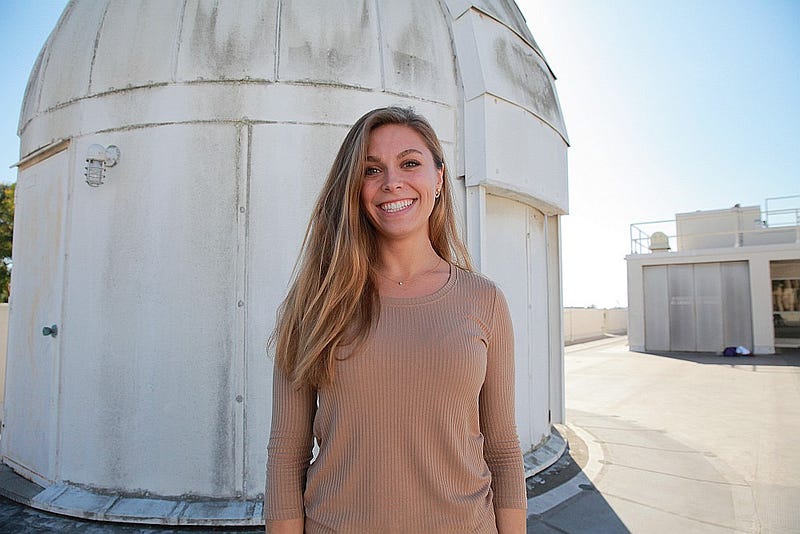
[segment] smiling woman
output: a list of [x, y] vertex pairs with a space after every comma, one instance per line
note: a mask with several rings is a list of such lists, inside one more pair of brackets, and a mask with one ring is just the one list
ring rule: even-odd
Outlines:
[[[427, 120], [408, 109], [384, 108], [368, 112], [353, 126], [342, 144], [311, 218], [298, 274], [282, 307], [275, 333], [276, 363], [273, 381], [273, 419], [269, 445], [265, 518], [270, 532], [524, 532], [526, 500], [523, 467], [515, 425], [513, 333], [507, 304], [500, 290], [489, 280], [472, 272], [468, 255], [456, 232], [442, 148]], [[320, 445], [318, 457], [311, 463], [313, 439]]]

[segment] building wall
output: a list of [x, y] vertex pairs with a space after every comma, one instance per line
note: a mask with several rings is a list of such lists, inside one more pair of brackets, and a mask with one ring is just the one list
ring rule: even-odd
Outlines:
[[616, 308], [612, 309], [608, 309], [604, 310], [604, 321], [603, 328], [605, 333], [616, 334], [627, 334], [627, 329], [628, 323], [627, 319], [628, 315], [628, 310], [625, 308]]
[[[757, 354], [772, 354], [775, 350], [774, 331], [772, 313], [772, 289], [770, 273], [770, 262], [775, 261], [800, 259], [800, 247], [796, 244], [774, 245], [698, 250], [694, 251], [633, 255], [627, 256], [629, 313], [628, 318], [628, 333], [631, 350], [645, 351], [647, 346], [645, 321], [647, 304], [646, 295], [645, 266], [696, 265], [731, 262], [746, 262], [750, 286], [750, 319], [752, 323], [752, 347], [747, 347]], [[670, 324], [665, 316], [662, 321], [655, 321]]]
[[713, 210], [676, 214], [677, 242], [677, 250], [691, 250], [738, 246], [743, 244], [745, 236], [749, 237], [761, 229], [761, 213], [759, 205], [721, 210]]
[[566, 344], [577, 343], [588, 340], [599, 338], [606, 334], [627, 334], [627, 309], [620, 308], [610, 309], [570, 308], [563, 308], [564, 339]]

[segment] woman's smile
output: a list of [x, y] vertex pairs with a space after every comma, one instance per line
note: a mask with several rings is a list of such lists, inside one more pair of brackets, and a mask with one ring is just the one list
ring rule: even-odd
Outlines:
[[382, 210], [388, 213], [396, 213], [404, 210], [412, 205], [415, 201], [412, 199], [407, 199], [403, 200], [383, 203], [379, 206]]

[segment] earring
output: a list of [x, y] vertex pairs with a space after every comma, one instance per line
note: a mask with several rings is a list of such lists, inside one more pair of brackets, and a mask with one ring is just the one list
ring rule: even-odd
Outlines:
[[437, 199], [439, 198], [440, 194], [440, 190], [438, 189], [436, 190], [435, 191], [434, 198]]

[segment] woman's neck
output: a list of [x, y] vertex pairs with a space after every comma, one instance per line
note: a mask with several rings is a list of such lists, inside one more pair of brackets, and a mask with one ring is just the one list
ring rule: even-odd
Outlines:
[[425, 242], [410, 243], [396, 242], [389, 244], [383, 244], [379, 247], [378, 260], [376, 268], [382, 274], [399, 279], [409, 278], [418, 275], [422, 272], [434, 268], [434, 263], [441, 260], [431, 245], [430, 241], [426, 240]]
[[375, 281], [381, 295], [393, 297], [416, 297], [423, 296], [433, 293], [446, 283], [450, 275], [450, 265], [435, 252], [430, 242], [426, 240], [424, 243], [402, 245], [394, 242], [391, 246], [382, 246], [379, 250], [378, 261], [373, 270], [376, 275]]

